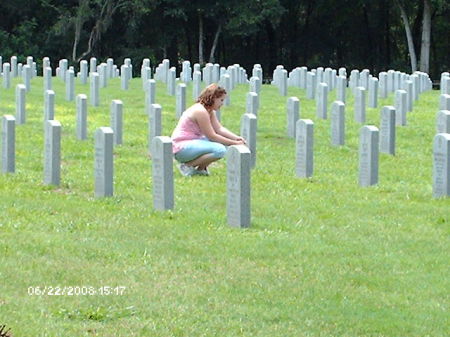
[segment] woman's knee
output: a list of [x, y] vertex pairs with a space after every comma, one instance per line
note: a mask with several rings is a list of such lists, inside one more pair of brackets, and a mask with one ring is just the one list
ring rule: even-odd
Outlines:
[[226, 153], [227, 149], [226, 148], [223, 144], [218, 143], [215, 147], [212, 153], [212, 156], [219, 159], [224, 157]]

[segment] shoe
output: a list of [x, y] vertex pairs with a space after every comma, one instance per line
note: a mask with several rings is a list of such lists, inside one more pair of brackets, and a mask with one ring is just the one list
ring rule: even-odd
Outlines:
[[208, 176], [210, 175], [208, 170], [206, 169], [202, 170], [196, 170], [196, 174], [199, 175], [204, 176]]
[[189, 166], [183, 163], [182, 162], [179, 166], [179, 170], [182, 175], [186, 177], [191, 176], [195, 174], [196, 174], [196, 170], [193, 166]]

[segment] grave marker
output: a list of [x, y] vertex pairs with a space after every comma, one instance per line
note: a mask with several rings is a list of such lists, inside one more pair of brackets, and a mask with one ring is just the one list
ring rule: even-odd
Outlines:
[[145, 110], [147, 114], [151, 106], [151, 105], [155, 103], [156, 91], [156, 81], [153, 79], [151, 79], [147, 81], [147, 85], [145, 89], [145, 99], [146, 105]]
[[444, 133], [440, 133], [435, 135], [433, 143], [433, 198], [450, 197], [450, 134]]
[[395, 155], [396, 139], [396, 109], [392, 106], [383, 106], [381, 113], [381, 123], [379, 132], [380, 138], [380, 152], [386, 153], [391, 155]]
[[89, 74], [90, 73], [97, 72], [97, 59], [95, 57], [91, 57], [90, 60]]
[[396, 90], [395, 95], [395, 125], [403, 126], [407, 124], [407, 92], [404, 90]]
[[193, 99], [195, 102], [198, 98], [201, 92], [201, 72], [199, 71], [194, 71], [193, 78], [193, 89], [192, 91], [193, 95]]
[[413, 110], [413, 85], [412, 81], [408, 80], [407, 79], [404, 83], [405, 90], [407, 94], [406, 101], [406, 103], [407, 111], [410, 112]]
[[336, 101], [332, 103], [331, 116], [331, 144], [335, 146], [340, 146], [345, 144], [345, 104], [340, 101]]
[[3, 86], [5, 89], [9, 89], [11, 84], [11, 73], [10, 64], [8, 63], [4, 63], [2, 67], [3, 71]]
[[258, 94], [254, 92], [248, 92], [246, 96], [246, 113], [252, 114], [256, 116], [258, 115], [258, 110], [259, 106], [258, 101]]
[[117, 145], [121, 145], [123, 142], [123, 102], [120, 100], [112, 100], [111, 107], [111, 128], [113, 131], [114, 137], [114, 144]]
[[379, 146], [379, 130], [374, 126], [363, 126], [360, 130], [359, 158], [359, 186], [365, 187], [373, 185], [378, 183], [378, 168]]
[[290, 138], [295, 138], [296, 130], [296, 124], [298, 120], [300, 117], [300, 102], [298, 98], [296, 97], [290, 97], [287, 101], [287, 136]]
[[31, 89], [31, 75], [32, 77], [31, 71], [31, 67], [27, 65], [24, 65], [22, 69], [22, 75], [24, 84], [27, 92], [29, 92]]
[[440, 96], [440, 100], [439, 109], [442, 110], [450, 110], [450, 95], [446, 94], [441, 94]]
[[153, 203], [155, 210], [161, 211], [174, 208], [174, 190], [173, 167], [172, 141], [170, 137], [164, 136], [157, 136], [152, 139], [152, 166], [153, 188]]
[[256, 164], [256, 140], [257, 120], [257, 116], [251, 113], [244, 113], [241, 118], [241, 122], [240, 135], [245, 139], [251, 154], [250, 156], [251, 168], [254, 168]]
[[80, 81], [83, 85], [87, 84], [88, 70], [88, 64], [86, 60], [81, 60], [80, 63]]
[[317, 90], [318, 88], [316, 107], [316, 113], [318, 118], [327, 119], [327, 113], [328, 93], [328, 85], [325, 83], [319, 83]]
[[68, 70], [66, 73], [66, 101], [73, 101], [75, 97], [75, 75], [73, 70]]
[[249, 227], [251, 220], [251, 154], [249, 149], [244, 145], [234, 145], [228, 147], [227, 154], [227, 221], [230, 226], [242, 228]]
[[2, 118], [2, 173], [15, 173], [15, 127], [16, 121], [14, 116], [10, 115], [4, 115]]
[[18, 67], [17, 58], [16, 56], [12, 56], [10, 60], [11, 68], [11, 76], [13, 77], [17, 77], [18, 75]]
[[177, 87], [176, 98], [176, 118], [180, 118], [182, 114], [186, 109], [186, 84], [184, 83], [179, 83]]
[[52, 70], [50, 67], [46, 67], [43, 71], [44, 83], [44, 92], [52, 89]]
[[175, 95], [176, 83], [176, 71], [174, 67], [171, 67], [169, 71], [167, 77], [167, 94], [171, 96], [173, 96]]
[[87, 138], [87, 96], [84, 94], [78, 94], [76, 98], [76, 108], [77, 114], [76, 121], [77, 119], [76, 128], [76, 133], [77, 139], [82, 140], [88, 139]]
[[346, 91], [347, 81], [346, 77], [342, 76], [339, 76], [337, 79], [336, 99], [338, 101], [340, 101], [344, 103], [346, 102]]
[[314, 99], [315, 97], [316, 80], [316, 76], [315, 73], [311, 72], [308, 72], [307, 75], [307, 80], [306, 84], [307, 96], [308, 99]]
[[311, 120], [307, 119], [301, 119], [297, 121], [296, 128], [296, 177], [307, 178], [313, 176], [313, 154], [314, 132], [314, 124]]
[[26, 121], [26, 89], [25, 85], [19, 83], [16, 87], [16, 122], [18, 124], [24, 124]]
[[94, 72], [90, 72], [90, 101], [92, 106], [99, 106], [99, 77], [98, 73]]
[[376, 108], [378, 103], [378, 79], [373, 77], [368, 80], [369, 88], [369, 98], [368, 107], [371, 108]]
[[149, 124], [148, 135], [148, 148], [150, 155], [151, 153], [152, 139], [155, 137], [161, 136], [162, 130], [162, 109], [161, 105], [157, 104], [151, 104], [150, 107], [148, 117]]
[[450, 134], [450, 111], [448, 110], [442, 110], [437, 113], [436, 124], [436, 132], [439, 133], [446, 133]]
[[282, 69], [280, 73], [279, 84], [279, 91], [280, 95], [285, 96], [287, 96], [287, 70], [283, 69]]
[[124, 90], [128, 90], [129, 70], [129, 66], [128, 66], [124, 64], [124, 65], [121, 66], [120, 74], [121, 78], [121, 89]]
[[113, 146], [114, 131], [109, 127], [101, 127], [96, 130], [95, 137], [95, 159], [94, 163], [95, 179], [95, 197], [105, 197], [113, 195], [113, 178], [114, 174], [113, 157]]
[[44, 130], [45, 130], [47, 123], [45, 123], [49, 120], [54, 120], [54, 114], [55, 108], [54, 110], [55, 100], [55, 92], [52, 90], [46, 90], [44, 96]]
[[366, 117], [366, 92], [365, 88], [361, 87], [356, 87], [355, 89], [354, 118], [356, 122], [361, 123], [365, 123]]
[[61, 125], [59, 121], [53, 120], [48, 120], [45, 122], [44, 159], [44, 185], [54, 185], [59, 186], [60, 182], [61, 143]]

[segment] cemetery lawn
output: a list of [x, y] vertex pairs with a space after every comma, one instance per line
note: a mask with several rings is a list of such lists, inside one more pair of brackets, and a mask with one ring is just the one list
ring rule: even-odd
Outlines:
[[[300, 98], [301, 117], [314, 120], [314, 176], [309, 179], [295, 178], [295, 143], [286, 136], [286, 97], [280, 96], [275, 86], [263, 85], [258, 120], [257, 166], [252, 172], [252, 225], [247, 229], [229, 228], [226, 219], [226, 161], [222, 160], [211, 166], [209, 177], [183, 178], [175, 167], [175, 207], [172, 212], [153, 211], [151, 162], [147, 155], [147, 121], [141, 79], [132, 79], [129, 91], [121, 91], [119, 79], [110, 80], [108, 88], [101, 89], [100, 107], [88, 107], [88, 141], [78, 141], [75, 137], [75, 102], [66, 102], [62, 80], [52, 78], [56, 95], [55, 118], [62, 123], [62, 158], [61, 187], [43, 186], [43, 79], [33, 78], [31, 92], [27, 94], [27, 123], [16, 127], [16, 174], [0, 174], [0, 325], [5, 324], [18, 336], [449, 336], [449, 251], [450, 199], [432, 199], [432, 144], [439, 99], [439, 91], [425, 92], [408, 115], [408, 125], [397, 129], [396, 157], [380, 153], [379, 184], [368, 188], [358, 187], [358, 136], [361, 125], [353, 122], [353, 96], [347, 91], [346, 120], [346, 146], [330, 146], [330, 120], [316, 119], [314, 101], [305, 99], [305, 91], [290, 87], [287, 95]], [[95, 199], [93, 175], [93, 134], [98, 127], [108, 125], [111, 99], [122, 99], [124, 106], [124, 144], [115, 148], [115, 194], [112, 198]], [[231, 105], [222, 109], [222, 124], [239, 133], [240, 116], [244, 111], [248, 85], [240, 85], [231, 93]], [[170, 135], [175, 125], [175, 97], [167, 96], [164, 84], [157, 82], [156, 102], [162, 105], [164, 135]], [[0, 88], [1, 114], [15, 114], [15, 79], [10, 89]], [[379, 108], [367, 110], [367, 124], [379, 126], [380, 107], [393, 104], [394, 96], [379, 101]], [[76, 81], [76, 93], [89, 94], [89, 88]], [[187, 91], [188, 105], [192, 100], [192, 88], [190, 84]], [[35, 295], [45, 289], [54, 295]], [[95, 293], [91, 295], [74, 295], [79, 291]], [[328, 95], [330, 105], [336, 96], [333, 92]]]

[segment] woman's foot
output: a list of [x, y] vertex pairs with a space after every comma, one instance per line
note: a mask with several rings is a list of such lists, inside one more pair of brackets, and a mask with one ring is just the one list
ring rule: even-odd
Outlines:
[[186, 177], [191, 176], [196, 174], [197, 170], [192, 166], [186, 165], [185, 163], [181, 163], [178, 168], [181, 174]]
[[196, 169], [196, 174], [199, 175], [205, 176], [209, 176], [209, 172], [206, 168], [204, 169]]

